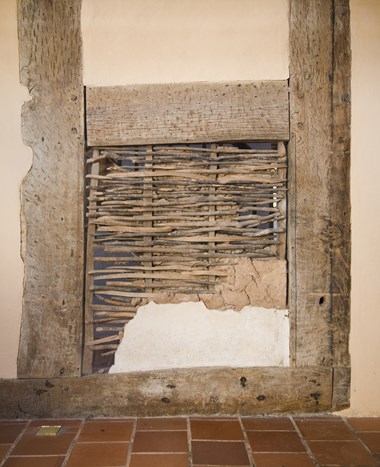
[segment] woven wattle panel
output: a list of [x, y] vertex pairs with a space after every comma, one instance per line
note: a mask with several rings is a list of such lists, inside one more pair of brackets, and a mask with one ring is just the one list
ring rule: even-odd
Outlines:
[[264, 258], [279, 256], [280, 237], [285, 228], [284, 213], [280, 211], [281, 202], [286, 196], [286, 151], [283, 143], [261, 144], [217, 144], [192, 145], [128, 147], [96, 150], [88, 161], [89, 169], [88, 251], [92, 264], [88, 264], [88, 304], [94, 324], [94, 334], [88, 343], [93, 349], [113, 352], [117, 346], [124, 324], [133, 317], [142, 301], [152, 300], [161, 293], [194, 294], [213, 293], [214, 285], [226, 275], [223, 268], [232, 257]]

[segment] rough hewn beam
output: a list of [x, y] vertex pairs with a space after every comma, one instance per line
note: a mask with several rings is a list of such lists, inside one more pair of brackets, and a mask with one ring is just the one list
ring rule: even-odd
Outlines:
[[82, 320], [83, 240], [83, 101], [80, 13], [81, 0], [18, 0], [20, 72], [21, 83], [27, 87], [32, 99], [23, 106], [22, 126], [24, 142], [33, 149], [33, 166], [22, 184], [22, 223], [23, 239], [22, 248], [25, 265], [25, 274], [22, 321], [18, 363], [18, 376], [24, 378], [80, 375]]
[[292, 0], [290, 22], [290, 129], [291, 135], [289, 147], [289, 285], [290, 313], [294, 329], [292, 343], [293, 363], [298, 367], [312, 365], [348, 365], [349, 305], [350, 212], [349, 205], [349, 119], [350, 54], [348, 0], [315, 1], [311, 0]]
[[0, 404], [0, 418], [59, 417], [87, 417], [106, 416], [110, 417], [175, 415], [188, 414], [241, 414], [295, 412], [321, 412], [330, 409], [332, 396], [331, 391], [332, 368], [305, 368], [301, 369], [263, 367], [238, 369], [224, 368], [212, 368], [171, 370], [112, 375], [95, 375], [78, 378], [60, 378], [32, 380], [0, 380], [0, 400], [7, 400], [6, 404]]
[[333, 67], [333, 154], [331, 172], [331, 197], [332, 229], [331, 242], [332, 254], [331, 258], [332, 278], [332, 310], [333, 340], [333, 366], [350, 367], [349, 342], [350, 318], [350, 301], [351, 279], [350, 273], [351, 257], [351, 224], [350, 185], [351, 99], [351, 59], [350, 36], [350, 13], [348, 0], [335, 0], [333, 15], [334, 44]]
[[145, 144], [204, 142], [236, 140], [267, 140], [272, 141], [289, 140], [288, 102], [288, 81], [258, 81], [254, 82], [199, 83], [177, 84], [134, 85], [115, 87], [88, 87], [86, 93], [87, 137], [89, 146]]

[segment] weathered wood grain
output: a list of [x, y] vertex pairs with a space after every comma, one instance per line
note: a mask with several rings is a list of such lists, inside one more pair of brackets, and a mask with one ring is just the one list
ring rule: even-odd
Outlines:
[[122, 87], [87, 87], [86, 94], [87, 136], [89, 146], [108, 146], [119, 145], [202, 142], [209, 142], [231, 140], [252, 140], [287, 141], [289, 137], [288, 108], [288, 81], [262, 81], [257, 82], [196, 83], [182, 84], [133, 85]]
[[20, 71], [21, 83], [27, 87], [32, 99], [23, 105], [22, 126], [24, 142], [33, 149], [33, 165], [22, 185], [22, 248], [25, 270], [22, 322], [18, 362], [18, 376], [24, 378], [80, 375], [82, 321], [83, 259], [84, 244], [83, 237], [83, 100], [80, 19], [81, 0], [18, 0]]
[[328, 239], [330, 212], [329, 202], [331, 142], [331, 82], [329, 78], [332, 74], [332, 34], [330, 18], [330, 1], [320, 2], [309, 1], [291, 1], [290, 28], [290, 122], [291, 141], [289, 156], [289, 164], [291, 176], [289, 183], [289, 197], [292, 201], [289, 207], [289, 244], [290, 262], [289, 267], [290, 309], [295, 315], [296, 336], [295, 353], [295, 365], [331, 365], [331, 346], [329, 321], [331, 272]]
[[350, 407], [350, 394], [351, 372], [351, 367], [340, 367], [334, 367], [333, 370], [332, 400], [332, 405], [331, 410], [334, 411], [341, 410]]
[[[289, 217], [288, 232], [290, 313], [294, 330], [292, 334], [293, 363], [297, 366], [314, 365], [333, 365], [334, 361], [344, 364], [348, 362], [347, 340], [349, 329], [347, 318], [339, 322], [340, 317], [347, 316], [347, 302], [340, 304], [337, 300], [348, 296], [349, 284], [349, 224], [349, 179], [347, 154], [343, 154], [349, 139], [349, 112], [346, 105], [342, 105], [342, 97], [349, 90], [349, 47], [347, 15], [348, 2], [331, 0], [323, 2], [293, 0], [291, 4], [290, 29], [290, 127], [291, 137], [289, 147]], [[335, 136], [337, 126], [342, 132]]]
[[111, 417], [204, 414], [240, 414], [296, 412], [323, 412], [331, 407], [331, 390], [332, 368], [261, 368], [207, 368], [171, 370], [111, 375], [95, 375], [78, 378], [61, 378], [25, 380], [0, 380], [0, 400], [7, 400], [7, 404], [0, 404], [0, 418], [62, 417], [93, 417], [104, 416]]
[[333, 356], [333, 365], [345, 367], [350, 365], [349, 346], [350, 312], [350, 293], [351, 281], [350, 274], [351, 252], [351, 228], [350, 221], [351, 217], [350, 194], [350, 155], [351, 91], [351, 59], [350, 36], [350, 13], [348, 0], [335, 0], [333, 24], [334, 30], [333, 83], [333, 153], [331, 173], [331, 237], [332, 295]]

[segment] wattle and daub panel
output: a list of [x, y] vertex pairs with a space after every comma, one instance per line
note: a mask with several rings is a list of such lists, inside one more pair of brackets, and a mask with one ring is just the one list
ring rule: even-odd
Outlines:
[[88, 88], [87, 93], [87, 125], [88, 145], [93, 149], [88, 158], [88, 232], [86, 310], [86, 338], [87, 370], [91, 371], [91, 353], [107, 367], [106, 358], [113, 355], [121, 338], [125, 323], [135, 315], [138, 306], [150, 300], [171, 302], [172, 296], [199, 297], [215, 293], [215, 286], [227, 276], [225, 265], [237, 258], [267, 259], [285, 256], [287, 156], [284, 141], [288, 140], [288, 87], [285, 81], [203, 84], [153, 85], [106, 88]]
[[90, 185], [89, 190], [88, 230], [89, 254], [92, 264], [88, 264], [88, 318], [93, 326], [87, 345], [107, 356], [114, 352], [121, 337], [124, 324], [135, 315], [137, 307], [148, 300], [171, 301], [171, 295], [202, 295], [215, 293], [215, 285], [227, 275], [225, 267], [232, 259], [243, 258], [267, 259], [284, 256], [286, 177], [286, 152], [284, 143], [212, 143], [187, 145], [160, 145], [96, 149], [88, 160]]

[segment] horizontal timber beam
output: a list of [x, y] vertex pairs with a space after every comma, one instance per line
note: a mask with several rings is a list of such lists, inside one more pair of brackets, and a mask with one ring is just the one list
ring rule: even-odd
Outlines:
[[[0, 381], [0, 418], [67, 417], [101, 417], [150, 416], [200, 414], [204, 415], [219, 414], [255, 414], [297, 412], [321, 412], [331, 410], [333, 396], [332, 391], [333, 369], [324, 367], [287, 368], [271, 367], [249, 368], [205, 368], [166, 370], [134, 373], [61, 378], [5, 380]], [[343, 408], [338, 402], [333, 408]]]
[[87, 142], [89, 146], [115, 146], [119, 145], [189, 143], [237, 140], [285, 141], [289, 139], [288, 81], [247, 81], [239, 82], [171, 84], [135, 85], [111, 87], [88, 87], [86, 91], [87, 111]]

